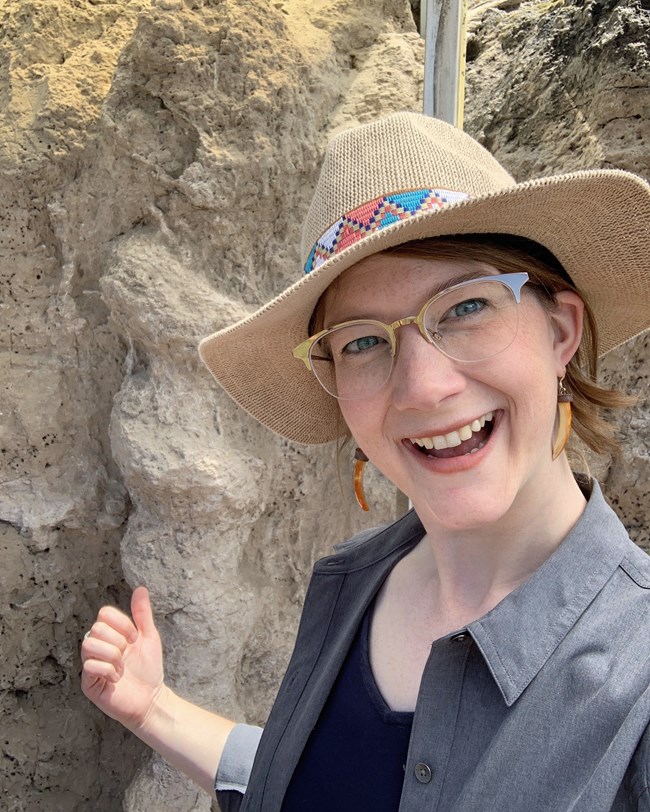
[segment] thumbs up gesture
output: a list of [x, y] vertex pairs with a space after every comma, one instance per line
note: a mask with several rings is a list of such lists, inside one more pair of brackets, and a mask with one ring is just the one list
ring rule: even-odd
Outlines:
[[144, 587], [137, 587], [133, 593], [131, 601], [131, 617], [112, 606], [104, 606], [99, 610], [96, 620], [84, 639], [81, 647], [82, 671], [82, 692], [103, 712], [135, 732], [140, 728], [146, 726], [147, 720], [164, 688], [163, 658], [161, 641], [154, 622], [148, 590]]

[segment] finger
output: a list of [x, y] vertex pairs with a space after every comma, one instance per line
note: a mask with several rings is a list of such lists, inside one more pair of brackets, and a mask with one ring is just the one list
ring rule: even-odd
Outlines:
[[83, 665], [82, 672], [82, 689], [85, 691], [101, 680], [115, 684], [121, 679], [122, 675], [115, 667], [112, 663], [104, 660], [91, 658], [86, 660]]
[[154, 620], [151, 605], [149, 593], [146, 587], [140, 586], [134, 590], [131, 601], [131, 610], [134, 622], [139, 632], [145, 635], [156, 635], [157, 631]]
[[122, 654], [119, 648], [93, 637], [89, 637], [83, 641], [81, 651], [81, 658], [84, 665], [90, 660], [102, 662], [110, 664], [116, 672], [121, 675], [124, 669]]
[[128, 644], [127, 638], [113, 627], [104, 622], [97, 620], [93, 625], [84, 639], [94, 638], [110, 644], [119, 649], [123, 654]]
[[137, 638], [137, 630], [131, 619], [125, 614], [118, 609], [112, 606], [104, 606], [99, 611], [97, 617], [97, 622], [105, 623], [106, 625], [111, 627], [117, 632], [125, 637], [127, 641], [132, 642]]

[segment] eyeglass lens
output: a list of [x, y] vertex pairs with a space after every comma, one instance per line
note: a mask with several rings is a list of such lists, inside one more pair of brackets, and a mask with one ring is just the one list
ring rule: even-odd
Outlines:
[[[446, 356], [458, 361], [480, 361], [490, 358], [506, 349], [514, 340], [518, 324], [518, 310], [513, 290], [496, 279], [482, 280], [452, 289], [433, 299], [424, 312], [422, 320], [424, 329], [431, 343]], [[359, 399], [375, 393], [385, 384], [391, 373], [394, 360], [390, 330], [374, 321], [356, 321], [345, 326], [332, 328], [312, 345], [310, 356], [312, 368], [321, 385], [331, 394], [340, 399]]]

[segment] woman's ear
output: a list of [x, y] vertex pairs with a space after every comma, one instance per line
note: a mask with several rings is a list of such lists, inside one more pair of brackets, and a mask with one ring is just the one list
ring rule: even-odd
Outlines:
[[565, 368], [578, 349], [582, 338], [584, 303], [581, 297], [573, 291], [561, 291], [555, 294], [556, 306], [550, 316], [555, 336], [554, 345], [555, 354], [558, 367], [558, 377], [562, 377]]

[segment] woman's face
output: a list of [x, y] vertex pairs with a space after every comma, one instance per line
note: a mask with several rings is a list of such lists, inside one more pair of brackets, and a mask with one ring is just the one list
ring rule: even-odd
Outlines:
[[[557, 400], [557, 382], [580, 342], [582, 303], [578, 296], [567, 291], [558, 294], [558, 308], [550, 314], [524, 285], [520, 306], [518, 333], [510, 346], [494, 357], [476, 363], [451, 360], [425, 341], [414, 324], [397, 329], [398, 351], [389, 380], [377, 393], [359, 400], [339, 400], [342, 414], [355, 440], [373, 463], [411, 499], [419, 515], [450, 529], [469, 528], [496, 521], [518, 506], [525, 510], [526, 502], [557, 486], [557, 463], [552, 463], [551, 448]], [[348, 270], [328, 292], [325, 299], [325, 326], [357, 318], [372, 318], [388, 323], [418, 313], [434, 287], [453, 285], [470, 270], [490, 275], [498, 272], [488, 265], [385, 254], [376, 254]], [[472, 436], [460, 445], [440, 450], [426, 448], [434, 439], [457, 432], [467, 438], [468, 426]]]

